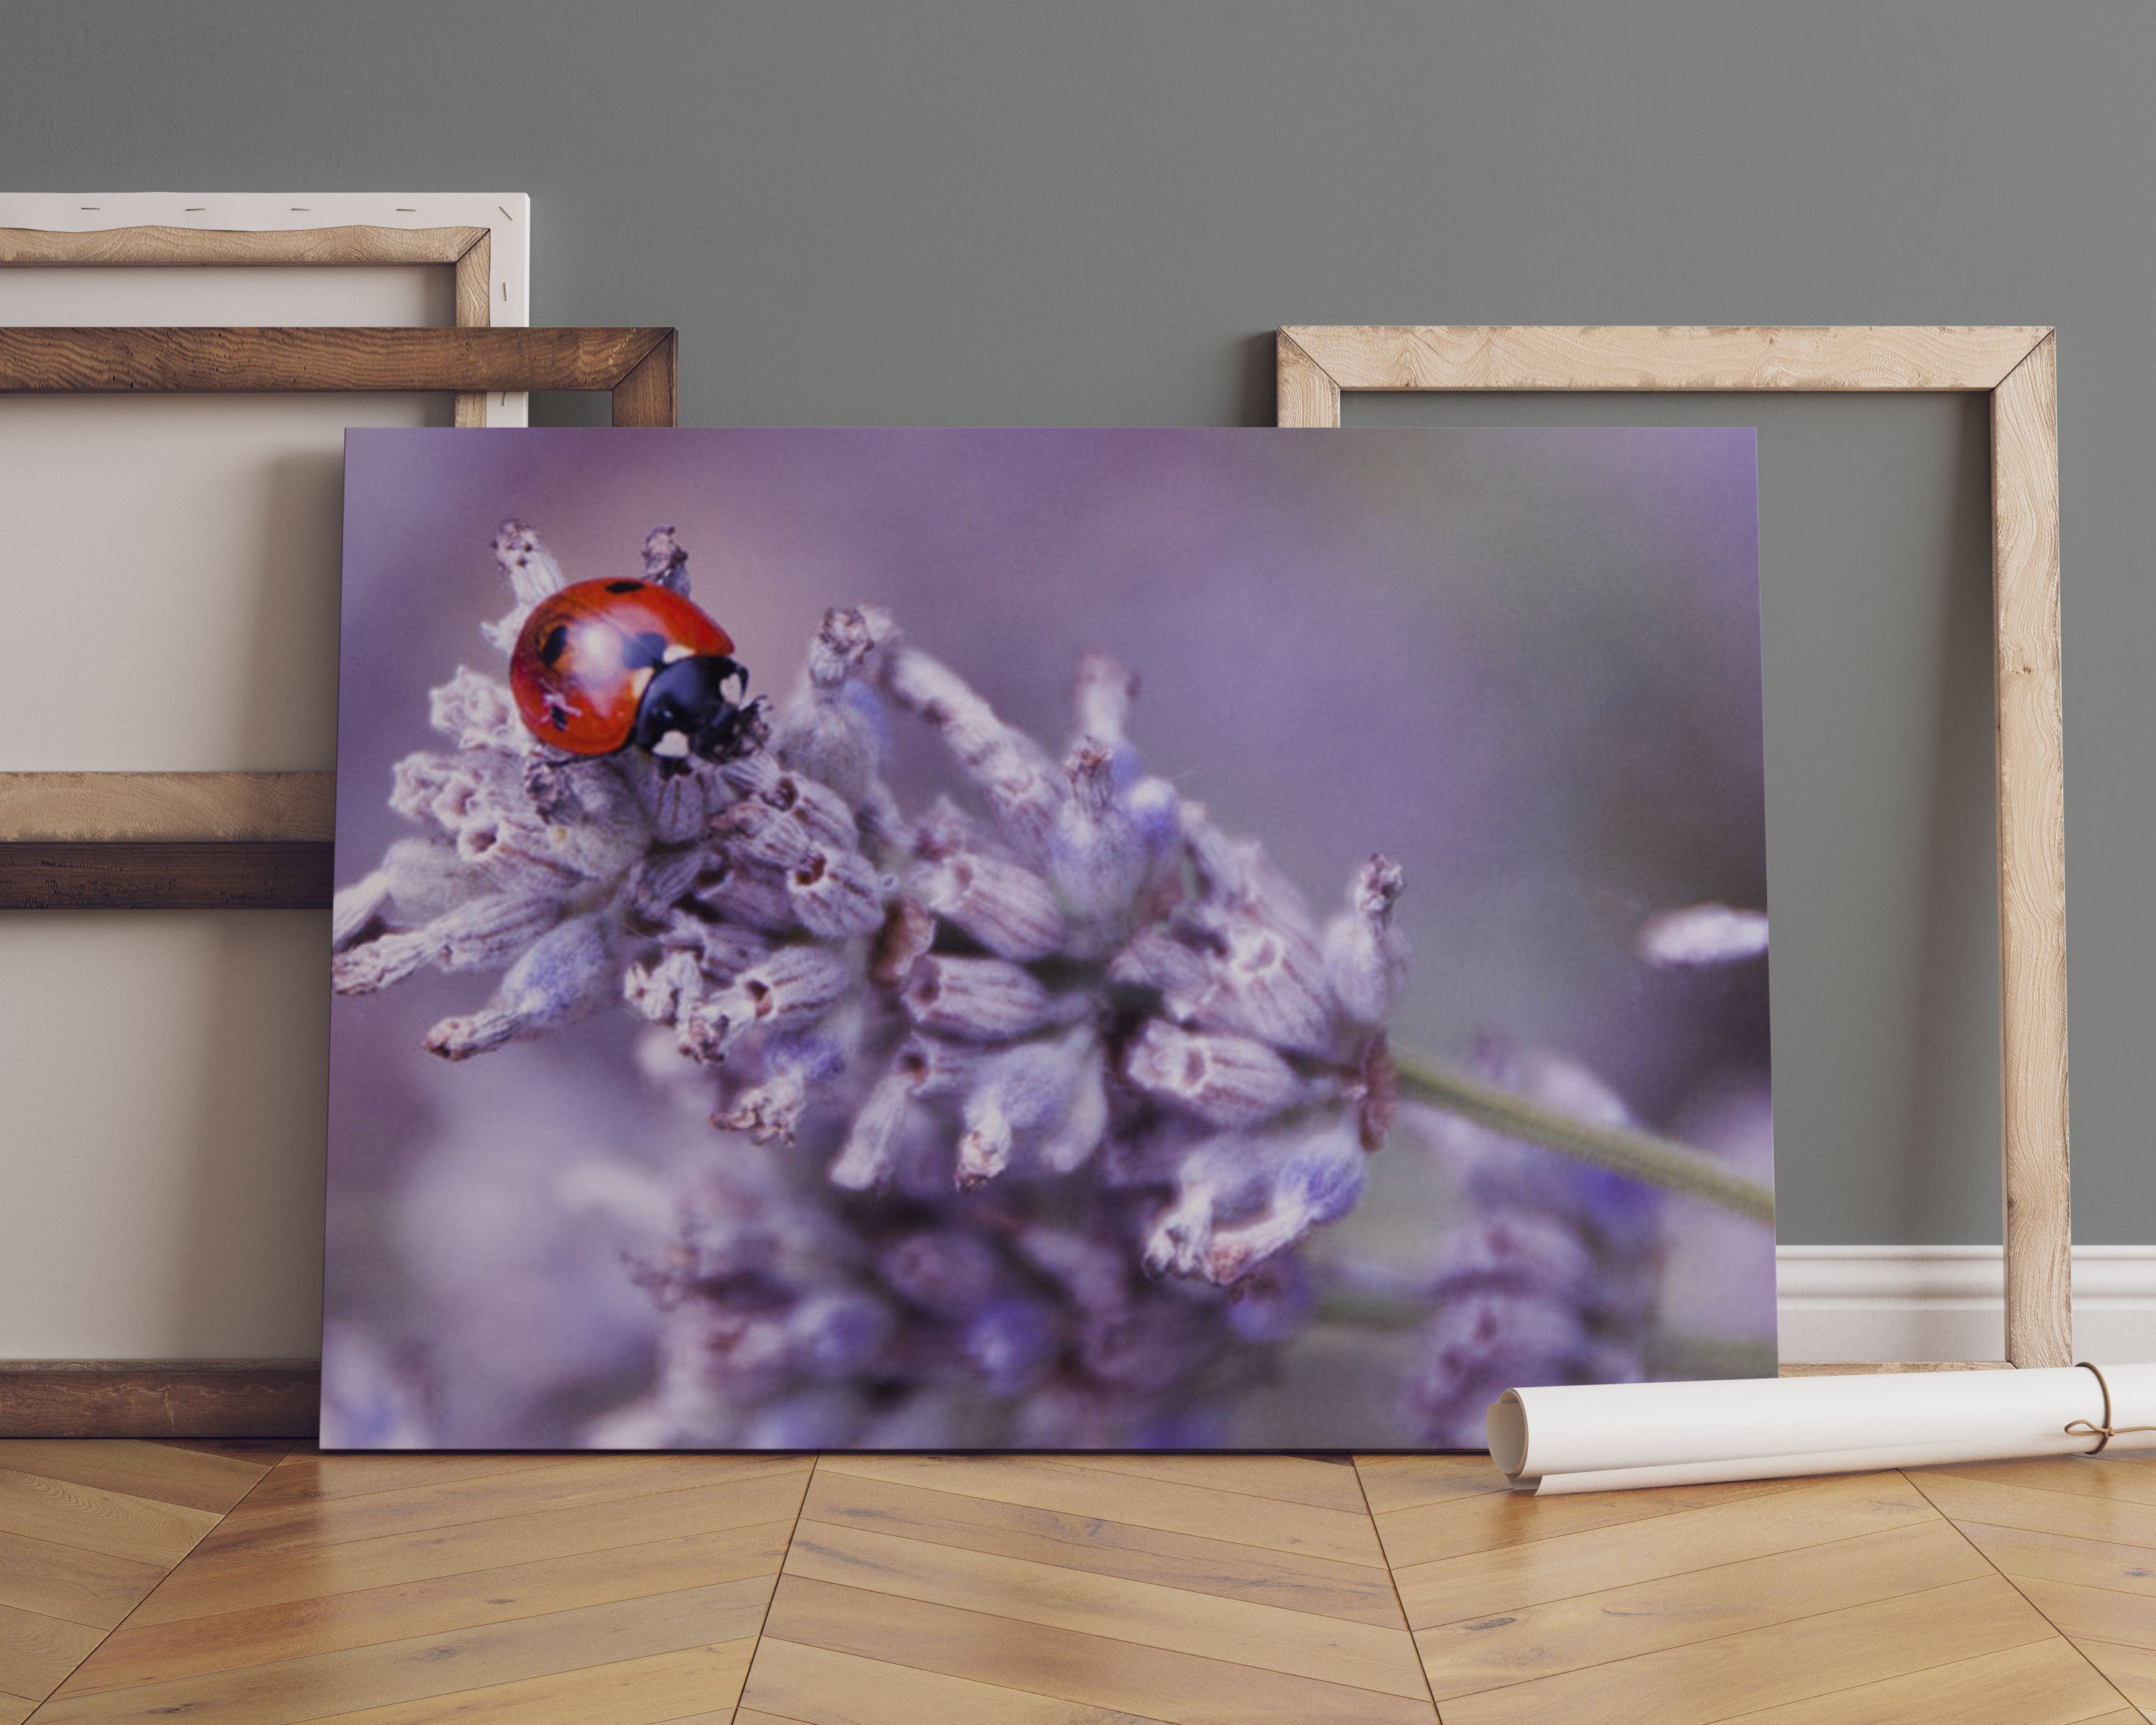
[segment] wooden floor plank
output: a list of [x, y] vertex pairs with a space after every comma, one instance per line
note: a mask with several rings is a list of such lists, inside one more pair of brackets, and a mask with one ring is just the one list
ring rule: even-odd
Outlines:
[[176, 1712], [199, 1713], [223, 1725], [276, 1725], [393, 1705], [754, 1636], [762, 1616], [768, 1589], [757, 1579], [490, 1625], [124, 1689], [55, 1699], [45, 1707], [38, 1725], [105, 1725], [169, 1719]]
[[1989, 1575], [1983, 1558], [1948, 1525], [1937, 1521], [1868, 1534], [1428, 1629], [1416, 1635], [1432, 1692], [1441, 1706], [1453, 1697]]
[[97, 1645], [104, 1632], [77, 1623], [0, 1604], [0, 1690], [40, 1699], [50, 1693]]
[[2131, 1546], [1972, 1522], [1957, 1522], [1953, 1525], [2002, 1573], [2011, 1578], [2051, 1580], [2136, 1594], [2156, 1600], [2156, 1548]]
[[0, 1468], [122, 1492], [153, 1501], [221, 1514], [241, 1501], [270, 1468], [271, 1461], [243, 1461], [135, 1440], [0, 1440]]
[[0, 1690], [0, 1725], [23, 1725], [40, 1704], [38, 1699], [16, 1695]]
[[1989, 1576], [1889, 1601], [1835, 1611], [1445, 1702], [1444, 1725], [1522, 1725], [1560, 1718], [1570, 1725], [1613, 1725], [1650, 1720], [1654, 1725], [1702, 1725], [2055, 1637], [2049, 1625], [2002, 1577]]
[[626, 1456], [599, 1455], [561, 1460], [544, 1469], [424, 1484], [358, 1495], [260, 1507], [253, 1499], [203, 1539], [190, 1560], [198, 1570], [285, 1551], [310, 1550], [396, 1534], [528, 1516], [700, 1486], [728, 1483], [795, 1471], [798, 1463], [757, 1456], [657, 1455]]
[[2119, 1696], [2074, 1649], [2061, 1640], [2035, 1642], [1741, 1716], [1743, 1725], [2084, 1725], [2133, 1719], [2133, 1712], [2119, 1711]]
[[670, 1537], [750, 1527], [794, 1516], [810, 1470], [807, 1462], [794, 1462], [784, 1470], [748, 1479], [511, 1517], [336, 1544], [306, 1555], [303, 1563], [276, 1553], [208, 1568], [182, 1566], [145, 1601], [130, 1626], [203, 1616], [644, 1543]]
[[1938, 1521], [1937, 1512], [1900, 1475], [1883, 1474], [1803, 1482], [1800, 1489], [1554, 1538], [1535, 1539], [1395, 1571], [1409, 1625], [1417, 1630], [1752, 1558], [1882, 1529]]
[[1109, 1521], [1071, 1516], [993, 1499], [934, 1491], [819, 1468], [802, 1511], [803, 1521], [849, 1526], [1262, 1603], [1385, 1627], [1404, 1627], [1389, 1576], [1366, 1567]]
[[1411, 1699], [1427, 1693], [1412, 1643], [1404, 1629], [1381, 1628], [1245, 1601], [898, 1538], [858, 1528], [805, 1523], [797, 1531], [786, 1559], [786, 1574], [961, 1609], [1332, 1683], [1376, 1690]]
[[2014, 1578], [2017, 1586], [2047, 1620], [2069, 1637], [2120, 1643], [2156, 1654], [2156, 1606], [2145, 1596], [2122, 1591], [2030, 1578]]
[[2008, 1485], [1940, 1470], [1911, 1471], [1910, 1477], [1943, 1514], [1957, 1522], [1969, 1521], [2131, 1545], [2156, 1546], [2156, 1506], [2116, 1498]]
[[322, 1455], [309, 1445], [285, 1457], [252, 1493], [252, 1507], [264, 1509], [415, 1486], [523, 1472], [559, 1465], [563, 1458], [557, 1454], [481, 1454], [366, 1453]]
[[146, 1563], [172, 1564], [185, 1555], [219, 1519], [217, 1514], [0, 1467], [0, 1531]]
[[764, 1632], [767, 1643], [785, 1641], [827, 1648], [875, 1660], [1186, 1725], [1434, 1725], [1435, 1712], [1428, 1698], [1411, 1699], [1152, 1648], [1137, 1644], [786, 1575], [781, 1577]]
[[2076, 1638], [2073, 1645], [2129, 1702], [2156, 1718], [2156, 1655], [2145, 1649], [2090, 1638]]
[[1801, 1481], [1779, 1480], [1541, 1497], [1510, 1492], [1476, 1492], [1375, 1516], [1385, 1555], [1395, 1572], [1437, 1559], [1601, 1527], [1629, 1525], [1721, 1504], [1774, 1496], [1804, 1486]]
[[1334, 1510], [1274, 1500], [1255, 1514], [1248, 1495], [1147, 1478], [1109, 1476], [1099, 1471], [1031, 1457], [849, 1455], [823, 1457], [821, 1466], [836, 1471], [966, 1495], [979, 1496], [1081, 1517], [1091, 1517], [1383, 1568], [1383, 1558], [1368, 1517], [1361, 1511]]
[[62, 1694], [90, 1693], [413, 1637], [758, 1576], [776, 1578], [793, 1526], [788, 1519], [752, 1526], [331, 1595], [308, 1598], [205, 1617], [121, 1627], [64, 1685]]
[[116, 1626], [164, 1577], [166, 1566], [106, 1555], [80, 1548], [0, 1532], [0, 1603], [102, 1629]]
[[1108, 1455], [1086, 1454], [1056, 1457], [1057, 1463], [1114, 1475], [1187, 1485], [1363, 1515], [1367, 1507], [1353, 1468], [1286, 1455], [1236, 1454], [1193, 1455]]
[[2115, 1502], [2156, 1505], [2156, 1455], [2142, 1452], [2115, 1455], [2088, 1456], [1961, 1465], [1924, 1471], [1928, 1477], [1936, 1474], [2019, 1488], [2099, 1497]]
[[751, 1637], [424, 1698], [417, 1702], [321, 1716], [311, 1725], [663, 1725], [683, 1720], [682, 1707], [698, 1707], [702, 1719], [729, 1719], [756, 1641]]
[[1511, 1485], [1485, 1455], [1358, 1455], [1354, 1462], [1369, 1510], [1380, 1516], [1453, 1497], [1508, 1491]]
[[801, 1725], [1158, 1725], [1144, 1716], [771, 1638], [767, 1635], [759, 1647], [743, 1697], [743, 1720], [773, 1716]]

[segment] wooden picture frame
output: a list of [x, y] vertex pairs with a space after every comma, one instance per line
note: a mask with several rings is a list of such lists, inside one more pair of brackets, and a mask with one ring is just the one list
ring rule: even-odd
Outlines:
[[[346, 193], [285, 195], [108, 193], [79, 197], [0, 195], [0, 269], [352, 268], [447, 265], [452, 272], [451, 319], [460, 328], [527, 324], [530, 198], [521, 194], [428, 194], [402, 203], [393, 197]], [[485, 393], [459, 393], [452, 422], [461, 428], [490, 423]], [[521, 407], [510, 424], [523, 424]]]
[[2061, 727], [2056, 333], [2050, 326], [1895, 327], [1292, 326], [1277, 331], [1277, 423], [1284, 427], [1338, 427], [1344, 391], [1952, 392], [1986, 394], [1991, 403], [2005, 1270], [2005, 1361], [1785, 1367], [1790, 1372], [2069, 1366], [2072, 1362]]
[[[677, 419], [677, 336], [672, 328], [154, 329], [21, 327], [0, 329], [0, 394], [166, 393], [452, 390], [479, 400], [492, 390], [606, 391], [616, 426], [672, 427]], [[328, 773], [0, 773], [0, 909], [120, 908], [316, 908], [329, 904], [334, 776]]]

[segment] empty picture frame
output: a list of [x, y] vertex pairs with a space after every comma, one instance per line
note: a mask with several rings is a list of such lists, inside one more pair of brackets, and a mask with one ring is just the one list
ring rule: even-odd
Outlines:
[[[671, 328], [146, 329], [0, 328], [0, 394], [105, 394], [451, 390], [468, 395], [534, 389], [608, 392], [615, 425], [671, 426], [676, 419], [676, 334]], [[305, 908], [328, 905], [331, 774], [234, 773], [108, 773], [16, 772], [0, 775], [0, 908]]]
[[[229, 284], [257, 270], [391, 270], [448, 265], [451, 278], [449, 318], [458, 326], [521, 326], [529, 323], [530, 198], [522, 193], [166, 193], [0, 194], [0, 270], [60, 271], [79, 283], [85, 270], [208, 273]], [[466, 393], [454, 402], [454, 424], [524, 424], [522, 396]], [[218, 316], [219, 323], [300, 323], [322, 320], [288, 315]], [[116, 318], [107, 313], [101, 321], [194, 322], [188, 317]], [[398, 322], [375, 312], [352, 322]]]
[[[1994, 603], [2001, 975], [2006, 1364], [2052, 1368], [2072, 1363], [2064, 881], [2056, 337], [2050, 326], [1290, 326], [1277, 331], [1277, 423], [1285, 427], [1338, 427], [1343, 391], [1959, 392], [1984, 393], [1991, 400]], [[1962, 1362], [1909, 1362], [1898, 1369], [1954, 1367]]]

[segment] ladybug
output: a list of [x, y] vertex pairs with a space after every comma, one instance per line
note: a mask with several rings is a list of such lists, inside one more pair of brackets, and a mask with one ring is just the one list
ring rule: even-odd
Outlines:
[[677, 772], [691, 753], [714, 760], [734, 753], [749, 720], [747, 670], [731, 657], [734, 644], [727, 633], [685, 596], [653, 582], [622, 578], [584, 581], [561, 588], [533, 608], [520, 634], [511, 661], [511, 685], [521, 717], [534, 735], [564, 751], [583, 756], [605, 755], [635, 745]]

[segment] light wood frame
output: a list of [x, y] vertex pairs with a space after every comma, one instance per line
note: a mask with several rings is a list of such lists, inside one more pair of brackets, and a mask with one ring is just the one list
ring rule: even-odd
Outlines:
[[[2052, 1368], [2072, 1363], [2056, 359], [2056, 332], [2048, 326], [1283, 326], [1277, 334], [1277, 419], [1283, 427], [1338, 427], [1343, 391], [1964, 392], [1990, 398], [1993, 445], [1994, 600], [2001, 978], [2006, 1364]], [[1972, 1362], [1907, 1362], [1892, 1369], [1957, 1368]], [[1867, 1368], [1818, 1365], [1808, 1372]]]
[[[0, 327], [0, 394], [455, 390], [479, 400], [496, 390], [607, 391], [616, 426], [671, 427], [677, 422], [677, 335], [672, 328], [408, 328], [167, 329]], [[312, 908], [329, 904], [334, 776], [327, 773], [0, 773], [0, 908]]]
[[[517, 280], [514, 305], [497, 305], [492, 287], [496, 275], [493, 228], [467, 221], [406, 227], [376, 221], [348, 221], [338, 225], [285, 227], [281, 222], [321, 206], [352, 214], [434, 212], [475, 214], [473, 198], [426, 198], [408, 212], [381, 209], [388, 200], [334, 194], [295, 207], [257, 196], [206, 198], [201, 205], [141, 194], [99, 195], [97, 203], [45, 215], [66, 226], [0, 226], [0, 268], [327, 267], [449, 266], [453, 272], [452, 319], [459, 327], [488, 327], [505, 311], [517, 324], [525, 321], [521, 247], [511, 245], [503, 260]], [[85, 213], [110, 221], [110, 213], [152, 211], [163, 214], [202, 213], [206, 220], [229, 220], [236, 214], [247, 226], [214, 228], [159, 221], [85, 228], [76, 225]], [[465, 392], [456, 396], [453, 424], [461, 427], [488, 424], [486, 393]], [[517, 220], [506, 203], [490, 200], [483, 219]], [[511, 280], [501, 280], [501, 300], [510, 301]], [[51, 205], [57, 200], [34, 198], [28, 206]], [[511, 199], [528, 213], [528, 198]]]

